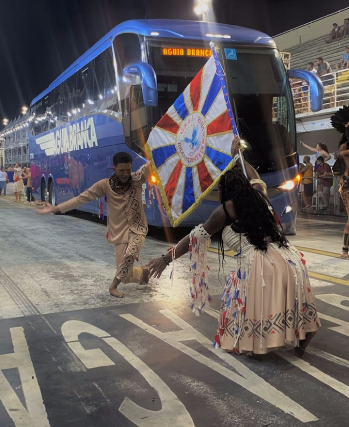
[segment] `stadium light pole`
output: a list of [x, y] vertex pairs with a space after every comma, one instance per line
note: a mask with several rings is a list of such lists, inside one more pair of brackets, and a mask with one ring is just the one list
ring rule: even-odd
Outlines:
[[196, 0], [196, 6], [194, 7], [194, 11], [199, 17], [200, 15], [202, 16], [202, 20], [204, 21], [208, 19], [209, 13], [212, 8], [211, 0]]

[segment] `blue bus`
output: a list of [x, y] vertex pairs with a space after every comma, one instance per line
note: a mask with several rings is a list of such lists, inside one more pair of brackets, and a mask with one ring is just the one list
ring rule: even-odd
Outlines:
[[[316, 111], [322, 108], [322, 85], [314, 75], [303, 70], [285, 70], [282, 59], [272, 38], [255, 30], [229, 25], [204, 22], [175, 20], [131, 20], [118, 25], [79, 58], [31, 102], [31, 121], [29, 129], [29, 155], [31, 164], [34, 190], [37, 198], [56, 204], [75, 196], [100, 179], [108, 177], [112, 172], [112, 156], [119, 151], [128, 151], [134, 159], [134, 169], [145, 162], [144, 146], [151, 130], [206, 62], [211, 54], [209, 43], [213, 41], [218, 45], [223, 67], [225, 71], [228, 91], [240, 135], [248, 146], [244, 156], [256, 168], [267, 185], [270, 198], [288, 232], [293, 232], [296, 218], [297, 188], [296, 124], [289, 78], [302, 78], [309, 83], [312, 109]], [[170, 226], [169, 221], [164, 211], [154, 177], [143, 187], [143, 202], [149, 225]], [[214, 190], [181, 225], [191, 226], [205, 221], [218, 201], [218, 191]], [[83, 205], [82, 210], [95, 214], [100, 213], [100, 200]]]

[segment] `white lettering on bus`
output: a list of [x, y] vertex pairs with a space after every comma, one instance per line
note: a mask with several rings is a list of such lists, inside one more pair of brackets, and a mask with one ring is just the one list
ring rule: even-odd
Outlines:
[[[55, 145], [53, 154], [58, 154], [75, 151], [86, 148], [93, 148], [94, 146], [98, 146], [98, 142], [95, 129], [94, 122], [92, 116], [90, 118], [66, 127], [56, 130], [54, 140]], [[40, 137], [36, 139], [36, 142], [40, 144]]]

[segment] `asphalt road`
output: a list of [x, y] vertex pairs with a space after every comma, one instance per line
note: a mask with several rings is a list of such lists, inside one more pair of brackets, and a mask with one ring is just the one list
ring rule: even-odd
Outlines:
[[[233, 254], [228, 253], [224, 267], [220, 269], [214, 241], [209, 256], [210, 273], [209, 283], [214, 299], [211, 309], [199, 317], [194, 316], [188, 306], [188, 267], [186, 256], [175, 263], [173, 281], [168, 270], [159, 281], [154, 280], [147, 286], [132, 285], [122, 286], [127, 295], [122, 300], [109, 296], [107, 291], [114, 274], [113, 247], [105, 241], [106, 226], [69, 215], [41, 217], [35, 214], [34, 207], [15, 203], [8, 198], [0, 198], [0, 427], [67, 427], [138, 426], [142, 427], [231, 426], [247, 427], [286, 426], [322, 426], [341, 427], [349, 425], [349, 261], [339, 259], [343, 221], [338, 219], [324, 221], [319, 217], [298, 218], [298, 234], [289, 239], [305, 253], [322, 326], [302, 360], [295, 357], [291, 348], [271, 353], [258, 359], [227, 354], [211, 345], [217, 326], [217, 311], [225, 273], [234, 266]], [[142, 252], [141, 261], [145, 262], [165, 251], [168, 245], [165, 234], [153, 229]], [[173, 242], [179, 234], [172, 233], [170, 238]]]

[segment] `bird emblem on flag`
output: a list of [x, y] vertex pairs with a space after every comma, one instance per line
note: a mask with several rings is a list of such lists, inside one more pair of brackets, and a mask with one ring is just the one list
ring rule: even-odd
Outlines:
[[231, 112], [227, 107], [227, 94], [222, 87], [222, 75], [218, 74], [215, 60], [212, 56], [152, 130], [147, 141], [146, 150], [150, 160], [153, 172], [157, 176], [159, 188], [164, 205], [172, 226], [176, 226], [194, 210], [216, 185], [222, 173], [232, 166], [233, 162], [230, 152], [233, 135]]

